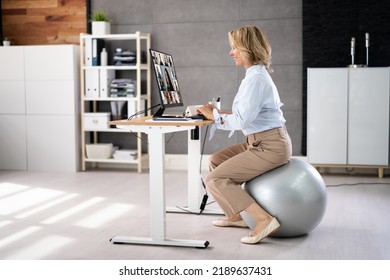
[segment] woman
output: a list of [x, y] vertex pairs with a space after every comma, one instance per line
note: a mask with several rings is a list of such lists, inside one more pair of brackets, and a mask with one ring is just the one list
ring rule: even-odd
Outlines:
[[231, 49], [229, 55], [235, 60], [235, 65], [246, 69], [246, 74], [240, 86], [233, 102], [231, 113], [223, 112], [211, 104], [207, 104], [198, 109], [207, 118], [215, 121], [214, 125], [219, 129], [228, 130], [241, 130], [247, 138], [246, 142], [229, 147], [212, 155], [209, 164], [210, 172], [206, 180], [207, 188], [227, 216], [212, 223], [216, 226], [223, 227], [247, 227], [239, 212], [245, 211], [256, 219], [256, 226], [250, 234], [242, 238], [241, 242], [249, 244], [255, 244], [277, 230], [280, 226], [278, 220], [267, 212], [250, 196], [242, 188], [242, 184], [264, 173], [288, 162], [291, 156], [291, 141], [285, 126], [285, 121], [281, 108], [282, 104], [276, 87], [269, 74], [271, 61], [271, 47], [264, 33], [254, 25], [239, 28], [228, 33]]

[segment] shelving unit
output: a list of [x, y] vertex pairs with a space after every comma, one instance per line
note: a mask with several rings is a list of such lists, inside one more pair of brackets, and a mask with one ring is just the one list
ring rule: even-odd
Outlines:
[[[138, 132], [136, 142], [137, 158], [124, 160], [111, 158], [106, 159], [92, 158], [87, 158], [86, 151], [86, 144], [98, 144], [99, 133], [115, 133], [124, 134], [123, 130], [112, 128], [85, 129], [84, 125], [86, 113], [95, 113], [102, 112], [98, 106], [104, 102], [121, 101], [127, 103], [127, 111], [129, 115], [135, 112], [139, 112], [151, 106], [151, 75], [150, 60], [148, 56], [150, 45], [150, 33], [137, 32], [130, 34], [116, 34], [100, 35], [80, 34], [80, 61], [81, 69], [80, 73], [81, 95], [81, 154], [82, 152], [81, 168], [84, 172], [87, 168], [87, 162], [96, 165], [100, 163], [111, 164], [111, 163], [137, 165], [138, 173], [142, 172], [142, 162], [148, 159], [147, 152], [143, 154], [142, 147], [142, 134]], [[87, 95], [86, 78], [92, 71], [98, 71], [100, 77], [100, 71], [115, 71], [114, 77], [135, 76], [135, 92], [134, 96], [112, 97], [107, 93], [103, 94], [101, 90], [92, 97]], [[100, 52], [91, 50], [92, 46], [91, 42], [97, 39], [104, 42], [106, 48], [112, 48], [109, 57], [113, 53], [113, 49], [119, 47], [125, 50], [132, 50], [136, 55], [136, 61], [134, 65], [115, 65], [109, 60], [107, 66], [92, 66], [89, 55], [100, 55]], [[146, 62], [141, 60], [143, 51], [146, 57]], [[151, 113], [147, 111], [147, 116]], [[143, 113], [138, 116], [144, 116]]]

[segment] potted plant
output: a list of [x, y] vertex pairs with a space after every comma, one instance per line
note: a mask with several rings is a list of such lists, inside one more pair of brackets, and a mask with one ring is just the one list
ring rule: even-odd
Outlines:
[[105, 12], [101, 11], [97, 11], [93, 12], [91, 17], [92, 27], [92, 35], [101, 35], [110, 34], [110, 31], [111, 21], [107, 16]]
[[3, 46], [10, 46], [11, 44], [11, 39], [9, 37], [5, 37], [3, 40]]

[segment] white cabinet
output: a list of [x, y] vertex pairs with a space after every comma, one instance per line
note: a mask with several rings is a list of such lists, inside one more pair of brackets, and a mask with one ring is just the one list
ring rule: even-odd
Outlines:
[[[112, 134], [113, 146], [118, 146], [114, 138], [124, 136], [124, 131], [113, 127], [111, 128], [104, 127], [93, 129], [84, 129], [84, 120], [92, 114], [96, 116], [100, 113], [112, 113], [110, 103], [118, 104], [124, 103], [127, 108], [128, 116], [136, 112], [140, 112], [150, 107], [151, 99], [151, 75], [150, 60], [148, 59], [150, 46], [150, 34], [146, 33], [137, 32], [132, 34], [118, 34], [98, 35], [80, 34], [81, 85], [81, 110], [82, 114], [81, 137], [82, 170], [86, 170], [88, 166], [95, 166], [99, 164], [110, 164], [115, 163], [137, 165], [138, 172], [142, 172], [143, 161], [147, 159], [147, 154], [142, 152], [142, 144], [141, 133], [137, 133], [137, 138], [133, 137], [127, 137], [127, 142], [134, 141], [135, 150], [136, 158], [116, 158], [112, 157], [108, 158], [87, 157], [86, 150], [86, 145], [104, 143], [100, 140], [100, 136], [107, 133]], [[134, 82], [134, 94], [117, 97], [112, 95], [110, 86], [113, 79], [127, 79], [129, 76]], [[133, 52], [136, 58], [134, 63], [120, 63], [112, 57], [117, 57], [116, 49], [121, 49], [124, 53], [129, 52]], [[96, 61], [100, 59], [100, 53], [103, 46], [108, 51], [108, 65], [102, 65]], [[134, 117], [136, 117], [151, 113], [147, 112]]]
[[390, 75], [389, 68], [383, 68], [308, 68], [308, 97], [307, 136], [307, 153], [308, 161], [313, 164], [356, 166], [389, 166], [389, 135]]
[[[26, 120], [25, 115], [19, 114], [0, 114], [0, 169], [5, 170], [27, 170], [27, 160], [26, 127]], [[0, 90], [0, 96], [1, 94], [1, 88]]]
[[389, 119], [390, 115], [389, 108], [390, 103], [389, 96], [389, 68], [369, 68], [365, 69], [351, 69], [349, 76], [349, 103], [348, 112], [349, 116], [348, 121], [348, 164], [357, 165], [389, 165]]
[[347, 148], [347, 139], [348, 87], [348, 69], [312, 69], [308, 68], [308, 74], [307, 125], [307, 156], [310, 163], [321, 163], [346, 164]]
[[78, 171], [80, 159], [79, 154], [79, 132], [78, 117], [71, 115], [27, 115], [27, 144], [28, 148], [27, 152], [28, 160], [28, 170], [49, 171]]
[[19, 46], [13, 46], [10, 48], [4, 47], [0, 48], [0, 56], [1, 60], [0, 73], [0, 80], [5, 81], [9, 80], [16, 81], [23, 81], [25, 77], [24, 73], [24, 49], [26, 48]]
[[26, 80], [44, 80], [48, 81], [53, 80], [74, 80], [76, 76], [79, 79], [79, 47], [75, 45], [48, 45], [44, 46], [30, 46], [25, 48], [26, 58], [25, 56], [26, 63], [25, 72]]
[[79, 132], [80, 126], [79, 91], [80, 87], [79, 60], [79, 46], [71, 45], [52, 45], [48, 46], [14, 46], [6, 48], [0, 48], [0, 125], [1, 133], [0, 140], [0, 169], [9, 169], [39, 171], [78, 171], [80, 167], [80, 158], [79, 154], [80, 140]]
[[24, 115], [26, 113], [25, 84], [25, 80], [3, 80], [2, 81], [0, 77], [0, 114], [20, 114]]
[[12, 47], [0, 47], [0, 136], [0, 169], [15, 170], [27, 170], [26, 118], [25, 117], [26, 112], [24, 66], [24, 47], [14, 46]]

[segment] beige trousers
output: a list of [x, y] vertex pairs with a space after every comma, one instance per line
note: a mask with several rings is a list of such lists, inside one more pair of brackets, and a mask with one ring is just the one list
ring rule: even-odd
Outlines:
[[236, 144], [220, 151], [212, 155], [209, 162], [209, 166], [210, 172], [206, 179], [207, 188], [219, 205], [224, 213], [229, 217], [241, 212], [256, 201], [246, 192], [242, 188], [242, 184], [266, 172], [282, 165], [288, 162], [292, 154], [291, 141], [287, 130], [284, 126], [283, 128], [277, 128], [249, 135], [246, 143]]

